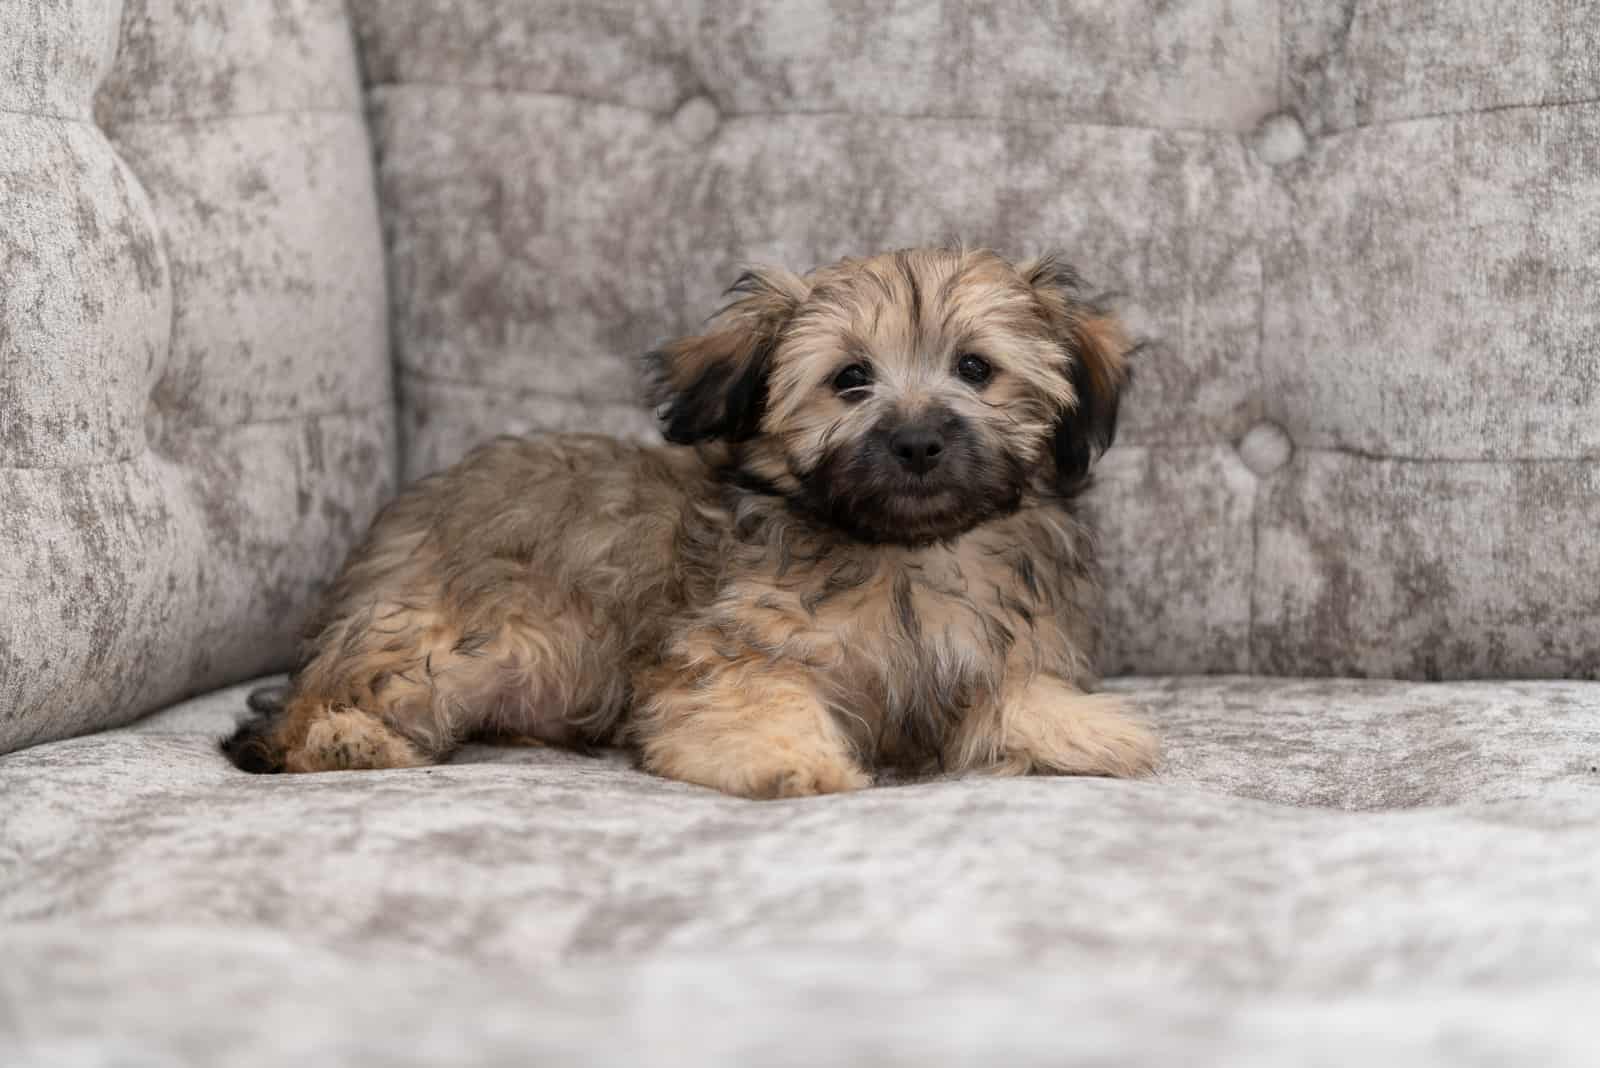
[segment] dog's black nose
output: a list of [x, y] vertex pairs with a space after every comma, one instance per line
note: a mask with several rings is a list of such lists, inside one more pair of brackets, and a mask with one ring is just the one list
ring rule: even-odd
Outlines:
[[933, 469], [939, 463], [944, 447], [943, 439], [936, 430], [924, 424], [910, 424], [899, 429], [890, 437], [889, 446], [891, 451], [903, 467], [917, 474], [924, 474]]

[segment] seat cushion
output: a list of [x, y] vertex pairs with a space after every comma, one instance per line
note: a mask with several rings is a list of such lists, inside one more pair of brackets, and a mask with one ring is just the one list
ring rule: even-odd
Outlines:
[[1582, 1063], [1594, 1053], [1588, 1021], [1600, 970], [1600, 683], [1421, 684], [1216, 678], [1116, 681], [1158, 724], [1168, 744], [1168, 768], [1154, 781], [940, 779], [795, 802], [751, 803], [635, 772], [621, 755], [586, 757], [557, 750], [469, 748], [448, 766], [405, 771], [252, 778], [227, 766], [214, 744], [244, 710], [244, 686], [172, 708], [131, 728], [35, 747], [0, 760], [0, 1062], [11, 1064], [161, 1060], [279, 1064], [326, 1049], [383, 1063], [785, 1063], [1343, 1062], [1375, 1054], [1410, 1063], [1460, 1064], [1464, 1055], [1539, 1064]]

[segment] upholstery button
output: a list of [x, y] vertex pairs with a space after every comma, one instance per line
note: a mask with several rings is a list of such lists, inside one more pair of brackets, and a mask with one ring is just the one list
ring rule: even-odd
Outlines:
[[670, 120], [671, 126], [680, 139], [691, 144], [697, 144], [704, 141], [712, 135], [720, 123], [721, 115], [716, 105], [707, 95], [697, 95], [689, 98], [680, 105]]
[[1251, 136], [1252, 146], [1259, 159], [1272, 166], [1278, 166], [1300, 158], [1305, 154], [1309, 146], [1308, 138], [1300, 121], [1291, 113], [1281, 112], [1269, 116], [1261, 122]]
[[1239, 443], [1238, 451], [1242, 461], [1249, 470], [1259, 477], [1267, 477], [1285, 466], [1293, 456], [1294, 446], [1289, 436], [1281, 426], [1274, 422], [1263, 421], [1250, 429]]

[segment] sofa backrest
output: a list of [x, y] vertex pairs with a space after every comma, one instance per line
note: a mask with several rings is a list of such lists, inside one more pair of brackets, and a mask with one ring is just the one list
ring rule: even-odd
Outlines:
[[1424, 677], [1589, 675], [1600, 665], [1600, 136], [1600, 23], [1589, 5], [1553, 0], [1327, 3], [1322, 0], [1195, 0], [1183, 3], [806, 4], [781, 1], [352, 0], [374, 122], [391, 273], [407, 474], [433, 470], [497, 429], [594, 428], [654, 436], [634, 391], [633, 356], [706, 315], [746, 259], [806, 267], [841, 256], [958, 237], [1020, 255], [1056, 247], [1120, 302], [1136, 332], [1152, 341], [1098, 491], [1112, 607], [1110, 670]]
[[314, 595], [393, 484], [395, 449], [379, 222], [351, 32], [340, 0], [185, 1], [0, 0], [0, 751], [112, 724], [187, 694], [285, 666]]
[[[1112, 599], [1110, 671], [1581, 677], [1600, 673], [1600, 74], [1600, 20], [1574, 2], [1203, 0], [1181, 3], [800, 4], [782, 0], [273, 0], [0, 1], [0, 751], [121, 721], [194, 691], [285, 666], [314, 596], [394, 483], [397, 442], [408, 478], [443, 465], [491, 433], [557, 427], [656, 436], [636, 391], [635, 355], [698, 322], [746, 260], [805, 267], [847, 254], [957, 238], [1019, 255], [1058, 248], [1120, 302], [1136, 333], [1152, 341], [1096, 495]], [[383, 270], [386, 250], [400, 409], [393, 409]], [[364, 104], [379, 162], [375, 196]]]

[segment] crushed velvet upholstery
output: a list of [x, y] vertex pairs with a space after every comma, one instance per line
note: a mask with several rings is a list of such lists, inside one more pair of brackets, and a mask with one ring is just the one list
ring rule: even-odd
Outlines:
[[[0, 1064], [508, 1064], [1594, 1063], [1592, 1008], [1600, 965], [1600, 681], [1600, 288], [1600, 20], [1584, 0], [1229, 0], [946, 3], [762, 0], [0, 0]], [[844, 254], [952, 237], [1023, 254], [1058, 247], [1119, 303], [1148, 348], [1093, 500], [1109, 568], [1112, 672], [1168, 740], [1166, 769], [1152, 782], [960, 780], [893, 785], [851, 796], [758, 805], [643, 776], [619, 757], [473, 748], [439, 769], [272, 779], [234, 772], [213, 744], [243, 710], [243, 679], [286, 667], [308, 605], [397, 479], [437, 469], [492, 432], [574, 427], [653, 437], [631, 370], [635, 353], [698, 322], [745, 259], [803, 266]]]

